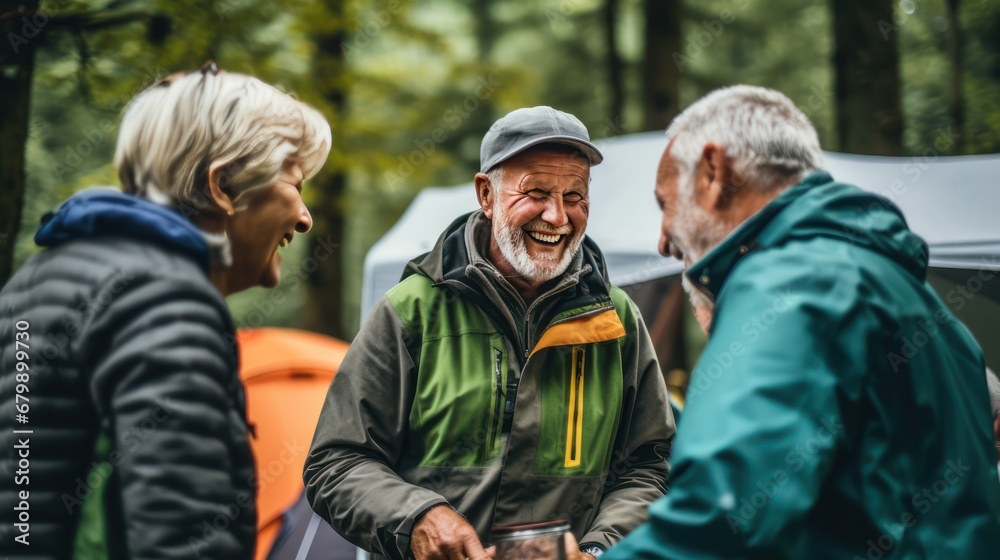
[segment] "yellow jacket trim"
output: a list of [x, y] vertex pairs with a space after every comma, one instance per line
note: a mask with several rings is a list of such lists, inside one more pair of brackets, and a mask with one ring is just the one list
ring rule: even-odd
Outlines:
[[625, 336], [625, 330], [615, 310], [611, 309], [580, 320], [571, 320], [555, 325], [546, 331], [531, 352], [533, 354], [545, 348], [570, 345], [579, 345], [614, 340]]

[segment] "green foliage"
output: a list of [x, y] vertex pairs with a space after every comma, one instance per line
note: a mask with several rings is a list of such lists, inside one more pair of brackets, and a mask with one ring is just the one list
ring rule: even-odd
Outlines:
[[[480, 139], [494, 119], [517, 107], [548, 104], [578, 115], [596, 139], [640, 129], [643, 0], [620, 0], [617, 49], [622, 60], [626, 99], [623, 115], [611, 115], [602, 16], [603, 0], [482, 1], [398, 0], [281, 3], [262, 0], [52, 1], [44, 4], [49, 13], [73, 24], [49, 23], [37, 59], [28, 154], [28, 191], [17, 255], [18, 265], [35, 251], [31, 238], [41, 215], [74, 191], [96, 184], [118, 184], [111, 164], [118, 114], [134, 93], [170, 72], [196, 68], [212, 58], [224, 69], [254, 74], [321, 108], [333, 124], [336, 145], [324, 173], [346, 173], [348, 194], [333, 207], [313, 209], [317, 221], [342, 210], [348, 219], [344, 249], [347, 324], [356, 325], [364, 255], [424, 186], [469, 183], [477, 170]], [[673, 54], [681, 75], [681, 106], [718, 86], [740, 82], [782, 89], [815, 121], [824, 146], [835, 145], [831, 18], [829, 5], [798, 0], [705, 0], [686, 2], [681, 52]], [[934, 142], [936, 131], [949, 125], [947, 26], [943, 4], [916, 1], [913, 11], [894, 25], [901, 47], [907, 149], [916, 154]], [[992, 0], [962, 3], [962, 23], [965, 29], [966, 150], [970, 153], [1000, 152], [1000, 11]], [[295, 326], [306, 302], [305, 289], [285, 287], [284, 300], [272, 313], [261, 313], [271, 296], [260, 289], [230, 298], [239, 323]], [[301, 274], [305, 243], [299, 243], [286, 254], [285, 276]], [[345, 34], [341, 51], [320, 46], [316, 37]], [[339, 113], [329, 93], [343, 91], [345, 106]], [[318, 198], [306, 185], [307, 202]]]

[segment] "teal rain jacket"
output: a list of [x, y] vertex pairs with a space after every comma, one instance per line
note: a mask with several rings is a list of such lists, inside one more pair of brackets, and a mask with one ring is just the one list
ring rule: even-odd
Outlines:
[[686, 272], [716, 302], [714, 322], [708, 344], [695, 371], [674, 446], [669, 494], [650, 507], [650, 520], [605, 554], [602, 560], [669, 558], [755, 558], [860, 559], [931, 558], [1000, 559], [1000, 497], [982, 350], [948, 308], [969, 292], [954, 291], [942, 301], [926, 282], [927, 245], [908, 229], [898, 209], [885, 199], [835, 181], [822, 171], [782, 193]]

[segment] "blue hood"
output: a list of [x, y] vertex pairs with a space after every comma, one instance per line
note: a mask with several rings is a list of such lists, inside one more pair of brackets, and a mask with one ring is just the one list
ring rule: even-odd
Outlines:
[[42, 224], [35, 236], [35, 243], [43, 247], [54, 246], [74, 240], [107, 236], [115, 236], [146, 241], [188, 256], [196, 261], [207, 271], [210, 265], [209, 247], [202, 232], [179, 213], [167, 207], [109, 188], [91, 188], [78, 193], [69, 198], [54, 212], [47, 213], [42, 219]]

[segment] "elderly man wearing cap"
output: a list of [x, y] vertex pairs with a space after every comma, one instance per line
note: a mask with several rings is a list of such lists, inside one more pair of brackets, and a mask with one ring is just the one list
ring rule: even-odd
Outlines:
[[481, 210], [459, 217], [442, 233], [434, 250], [409, 262], [401, 282], [378, 303], [352, 345], [329, 391], [303, 475], [311, 504], [338, 532], [365, 549], [390, 558], [487, 558], [493, 526], [566, 517], [580, 546], [569, 551], [569, 559], [595, 557], [644, 520], [646, 507], [665, 493], [666, 457], [674, 427], [655, 353], [636, 307], [626, 294], [609, 283], [602, 253], [585, 234], [589, 211], [590, 167], [603, 159], [579, 119], [548, 107], [515, 110], [494, 124], [484, 138], [475, 188]]

